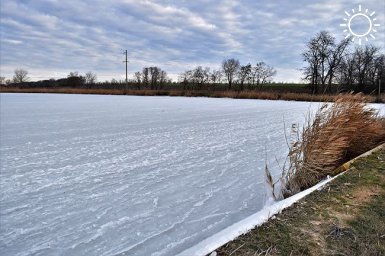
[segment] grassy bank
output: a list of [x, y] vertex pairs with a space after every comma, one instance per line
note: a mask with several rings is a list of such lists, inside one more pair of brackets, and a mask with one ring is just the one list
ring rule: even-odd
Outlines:
[[[281, 92], [273, 91], [250, 91], [246, 90], [242, 91], [221, 91], [199, 90], [136, 90], [106, 89], [66, 88], [68, 87], [47, 88], [42, 88], [38, 87], [32, 88], [26, 88], [2, 86], [0, 88], [0, 92], [17, 93], [52, 93], [75, 94], [90, 94], [113, 95], [127, 95], [150, 96], [175, 96], [198, 97], [228, 98], [245, 99], [255, 99], [278, 100], [307, 101], [325, 102], [326, 101], [330, 102], [335, 100], [337, 96], [335, 95], [315, 95], [308, 93]], [[376, 97], [367, 95], [366, 97], [368, 102], [376, 102]]]
[[239, 237], [235, 240], [221, 247], [217, 251], [218, 255], [345, 255], [385, 255], [385, 147], [368, 156], [356, 160], [344, 175], [339, 176], [320, 191], [316, 191], [272, 219], [267, 223]]

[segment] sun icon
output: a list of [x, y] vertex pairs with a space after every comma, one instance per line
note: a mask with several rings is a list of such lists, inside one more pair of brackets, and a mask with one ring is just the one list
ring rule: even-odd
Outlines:
[[[352, 13], [345, 11], [347, 17], [343, 20], [347, 22], [339, 25], [346, 28], [342, 31], [347, 34], [344, 39], [352, 37], [353, 43], [357, 37], [359, 45], [364, 37], [367, 42], [369, 37], [375, 39], [375, 36], [373, 34], [377, 32], [376, 27], [378, 27], [381, 25], [379, 23], [375, 23], [377, 19], [375, 16], [375, 11], [370, 13], [368, 9], [363, 10], [360, 4], [358, 10], [352, 9]], [[366, 25], [366, 28], [362, 31], [357, 31], [357, 27], [353, 27], [355, 22], [357, 26], [357, 22]]]

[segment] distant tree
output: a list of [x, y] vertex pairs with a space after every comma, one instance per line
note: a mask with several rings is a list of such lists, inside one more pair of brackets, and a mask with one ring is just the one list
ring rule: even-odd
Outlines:
[[374, 85], [376, 78], [376, 62], [379, 50], [380, 49], [376, 47], [371, 45], [366, 45], [364, 48], [360, 47], [356, 49], [354, 53], [353, 52], [355, 74], [357, 85], [359, 91], [365, 91], [365, 85]]
[[379, 90], [385, 91], [385, 54], [381, 54], [375, 59], [374, 71], [372, 74], [373, 77], [376, 85], [377, 87], [380, 83], [382, 85], [378, 87], [378, 91]]
[[223, 75], [222, 71], [218, 70], [213, 70], [211, 74], [211, 79], [212, 83], [217, 84], [215, 83], [220, 83], [222, 78], [222, 73]]
[[319, 93], [319, 84], [325, 84], [327, 71], [326, 70], [327, 60], [329, 56], [330, 52], [330, 48], [335, 44], [335, 39], [326, 31], [322, 31], [319, 33], [307, 43], [307, 48], [302, 54], [304, 61], [308, 63], [308, 66], [304, 70], [305, 80], [309, 80], [312, 87], [313, 93]]
[[150, 85], [150, 89], [158, 89], [164, 85], [168, 78], [167, 77], [167, 73], [160, 68], [155, 66], [153, 67], [144, 67], [142, 71], [142, 76], [141, 78], [142, 84], [147, 85], [145, 86]]
[[13, 82], [16, 83], [21, 84], [28, 81], [29, 80], [28, 75], [28, 71], [27, 71], [23, 69], [17, 69], [14, 71]]
[[142, 73], [138, 71], [139, 72], [135, 72], [134, 75], [134, 79], [137, 85], [138, 89], [140, 89], [142, 78]]
[[262, 87], [262, 85], [272, 81], [273, 76], [276, 74], [276, 70], [272, 67], [268, 65], [264, 62], [259, 62], [252, 68], [251, 77], [252, 83], [257, 85], [258, 86]]
[[239, 60], [233, 59], [233, 58], [231, 59], [227, 59], [222, 62], [222, 68], [225, 75], [227, 79], [228, 85], [228, 89], [231, 89], [232, 84], [235, 77], [240, 67], [240, 65]]
[[309, 81], [313, 92], [318, 94], [321, 84], [324, 89], [323, 93], [331, 91], [332, 82], [339, 79], [338, 74], [341, 70], [342, 66], [346, 66], [347, 63], [343, 63], [347, 50], [351, 40], [345, 39], [338, 43], [337, 44], [334, 37], [327, 31], [321, 31], [307, 43], [307, 47], [302, 55], [304, 60], [308, 65], [303, 69], [304, 79]]
[[[343, 59], [346, 54], [346, 50], [351, 41], [352, 40], [346, 39], [341, 41], [341, 42], [337, 44], [333, 44], [331, 48], [329, 50], [327, 58], [327, 68], [326, 79], [322, 81], [322, 83], [325, 87], [324, 89], [324, 93], [327, 92], [331, 93], [331, 88], [333, 81], [336, 77], [336, 74], [341, 66], [343, 62]], [[327, 82], [326, 87], [325, 84], [325, 80], [327, 80]]]
[[355, 62], [354, 58], [352, 54], [350, 54], [343, 57], [340, 65], [337, 70], [337, 74], [336, 76], [338, 80], [338, 83], [344, 85], [348, 86], [349, 89], [353, 89], [353, 85], [355, 84]]
[[145, 67], [144, 69], [143, 67], [142, 74], [142, 83], [146, 86], [150, 85], [149, 84], [149, 68]]
[[159, 73], [159, 89], [162, 89], [165, 84], [166, 83], [168, 78], [167, 77], [167, 72], [163, 70], [160, 70]]
[[82, 76], [77, 72], [70, 72], [70, 73], [67, 77], [67, 86], [74, 87], [80, 87], [84, 85], [85, 83], [85, 78]]
[[205, 72], [203, 68], [201, 67], [203, 66], [199, 66], [195, 68], [193, 72], [193, 77], [195, 82], [199, 85], [199, 89], [202, 89], [205, 79]]
[[379, 90], [378, 93], [385, 92], [385, 54], [381, 54], [381, 55], [378, 59], [376, 64], [377, 66], [377, 78], [379, 87], [378, 90]]
[[0, 84], [3, 85], [5, 84], [6, 78], [1, 76], [0, 77]]
[[86, 73], [84, 78], [85, 80], [85, 84], [89, 85], [87, 86], [94, 85], [96, 83], [97, 79], [97, 78], [96, 74], [90, 71]]
[[67, 78], [72, 77], [79, 77], [79, 73], [76, 71], [74, 72], [70, 72], [67, 76]]
[[240, 82], [239, 90], [243, 90], [244, 88], [244, 83], [250, 75], [252, 70], [252, 67], [250, 63], [248, 64], [240, 67], [238, 74], [239, 84]]
[[205, 84], [208, 84], [210, 81], [211, 72], [210, 71], [210, 67], [205, 67], [203, 71], [204, 81]]
[[188, 86], [192, 81], [193, 75], [193, 71], [191, 70], [189, 70], [184, 72], [179, 75], [178, 81], [183, 84], [183, 90], [186, 90]]
[[149, 67], [150, 83], [150, 88], [152, 89], [156, 89], [157, 82], [159, 78], [160, 70], [158, 67]]
[[274, 75], [275, 77], [276, 73], [276, 70], [272, 67], [266, 64], [264, 64], [263, 66], [262, 64], [262, 69], [259, 71], [261, 72], [260, 79], [261, 79], [260, 84], [262, 85], [271, 82]]

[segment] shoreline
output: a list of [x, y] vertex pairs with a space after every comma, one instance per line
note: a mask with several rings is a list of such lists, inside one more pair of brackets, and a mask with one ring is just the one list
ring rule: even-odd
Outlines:
[[[223, 98], [246, 99], [275, 100], [296, 101], [319, 102], [333, 102], [338, 95], [323, 95], [319, 94], [315, 95], [308, 93], [282, 92], [276, 91], [246, 91], [248, 90], [240, 91], [221, 91], [199, 90], [139, 90], [131, 89], [127, 90], [115, 89], [97, 89], [75, 88], [61, 87], [63, 88], [43, 88], [39, 87], [35, 88], [30, 88], [10, 87], [0, 86], [0, 93], [46, 93], [69, 94], [84, 94], [107, 95], [124, 95], [147, 96], [164, 96], [195, 97]], [[372, 95], [366, 95], [367, 101], [370, 103], [374, 103], [378, 102], [377, 97]], [[385, 95], [382, 95], [381, 101], [385, 103]]]

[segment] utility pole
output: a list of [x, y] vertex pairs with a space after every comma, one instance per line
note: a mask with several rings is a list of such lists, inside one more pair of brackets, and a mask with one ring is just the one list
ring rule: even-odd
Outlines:
[[381, 78], [383, 77], [384, 73], [384, 67], [382, 61], [380, 64], [381, 69], [381, 73], [377, 75], [379, 76], [378, 81], [378, 102], [381, 103]]
[[123, 61], [125, 64], [126, 71], [125, 86], [125, 90], [127, 94], [128, 88], [128, 79], [127, 74], [128, 76], [127, 69], [128, 62], [127, 57], [127, 50], [125, 50], [125, 61]]

